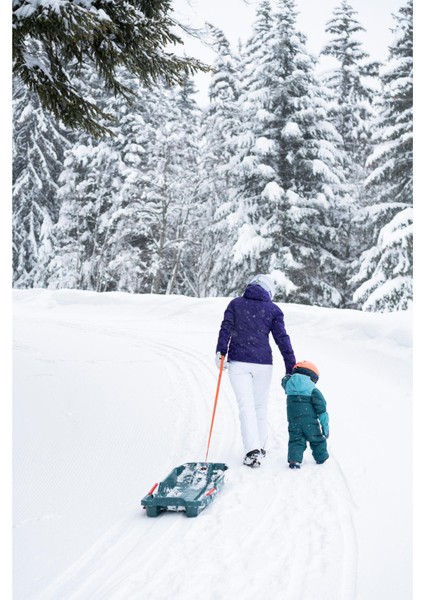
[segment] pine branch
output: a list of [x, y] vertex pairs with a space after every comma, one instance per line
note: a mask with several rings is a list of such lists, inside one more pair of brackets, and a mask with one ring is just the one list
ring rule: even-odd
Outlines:
[[134, 92], [123, 84], [117, 76], [117, 70], [122, 67], [138, 78], [143, 85], [152, 86], [160, 79], [169, 85], [182, 85], [185, 79], [199, 71], [207, 72], [211, 68], [195, 58], [180, 57], [169, 51], [170, 47], [183, 42], [174, 31], [179, 24], [169, 16], [170, 3], [164, 0], [112, 2], [101, 0], [92, 3], [64, 0], [53, 4], [41, 1], [36, 5], [28, 0], [13, 0], [13, 70], [27, 86], [37, 93], [44, 108], [49, 110], [69, 128], [84, 130], [97, 137], [112, 132], [98, 123], [100, 118], [111, 122], [112, 116], [79, 94], [72, 83], [72, 78], [81, 74], [82, 69], [87, 62], [93, 62], [107, 90], [130, 99]]

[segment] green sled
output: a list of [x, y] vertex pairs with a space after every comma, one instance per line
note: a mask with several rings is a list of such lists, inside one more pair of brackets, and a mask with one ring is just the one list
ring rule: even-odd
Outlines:
[[194, 462], [183, 464], [177, 467], [162, 481], [154, 486], [146, 496], [141, 500], [141, 504], [149, 517], [157, 517], [162, 511], [185, 511], [187, 517], [196, 517], [215, 497], [224, 484], [224, 476], [228, 466], [223, 463]]

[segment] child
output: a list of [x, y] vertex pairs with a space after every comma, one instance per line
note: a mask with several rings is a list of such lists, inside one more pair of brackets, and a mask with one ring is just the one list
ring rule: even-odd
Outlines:
[[329, 457], [326, 440], [329, 436], [329, 418], [326, 409], [326, 402], [324, 397], [315, 385], [319, 377], [319, 369], [310, 361], [300, 361], [295, 364], [291, 375], [287, 375], [283, 378], [281, 383], [287, 395], [287, 411], [289, 438], [288, 449], [288, 462], [291, 469], [300, 468], [306, 446], [308, 440], [314, 458], [318, 464], [324, 463]]

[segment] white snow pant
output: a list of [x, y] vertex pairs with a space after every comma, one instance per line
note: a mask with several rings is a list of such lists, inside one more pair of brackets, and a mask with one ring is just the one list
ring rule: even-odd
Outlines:
[[236, 397], [238, 405], [242, 438], [246, 453], [255, 449], [264, 449], [266, 445], [268, 429], [267, 424], [267, 414], [268, 398], [272, 374], [272, 365], [265, 365], [235, 361], [228, 362], [229, 375], [230, 381]]

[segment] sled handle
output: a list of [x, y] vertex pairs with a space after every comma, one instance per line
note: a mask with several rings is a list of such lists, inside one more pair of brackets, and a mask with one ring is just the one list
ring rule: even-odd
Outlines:
[[155, 483], [154, 485], [148, 493], [147, 495], [149, 496], [154, 494], [153, 493], [158, 485], [158, 483]]
[[205, 462], [207, 462], [212, 433], [214, 422], [217, 405], [218, 398], [220, 387], [223, 370], [225, 359], [225, 355], [221, 355], [219, 373], [216, 391], [214, 404], [210, 428], [208, 441]]

